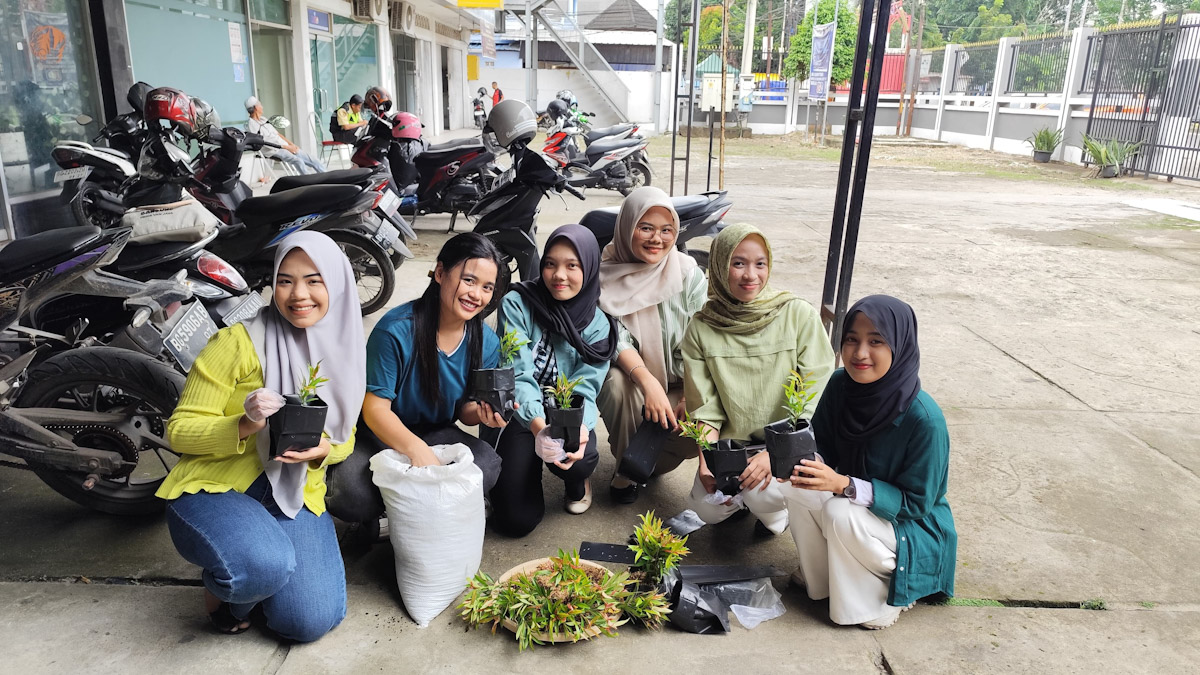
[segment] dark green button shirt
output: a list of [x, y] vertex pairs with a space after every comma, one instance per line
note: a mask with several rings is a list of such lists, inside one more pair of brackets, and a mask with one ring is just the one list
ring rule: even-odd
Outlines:
[[[876, 515], [893, 523], [897, 546], [896, 568], [892, 576], [888, 601], [892, 606], [905, 606], [919, 599], [940, 592], [952, 597], [955, 570], [957, 537], [950, 507], [946, 498], [948, 474], [949, 440], [945, 419], [939, 407], [925, 391], [921, 391], [905, 413], [899, 416], [891, 425], [867, 441], [866, 469], [873, 487], [874, 503], [869, 509]], [[842, 465], [843, 457], [836, 431], [836, 424], [844, 398], [842, 393], [849, 376], [840, 368], [829, 379], [812, 421], [818, 448], [827, 464], [845, 475], [850, 468]]]

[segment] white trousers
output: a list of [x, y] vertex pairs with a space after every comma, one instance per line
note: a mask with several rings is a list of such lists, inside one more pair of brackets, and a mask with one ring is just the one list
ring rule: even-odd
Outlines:
[[[782, 533], [788, 526], [788, 510], [780, 489], [782, 485], [771, 478], [767, 489], [761, 490], [757, 487], [741, 492], [745, 506], [769, 529], [776, 534]], [[707, 493], [697, 474], [689, 499], [689, 507], [707, 524], [714, 524], [722, 522], [738, 511], [741, 507], [730, 505], [710, 504], [704, 500]]]
[[832, 494], [796, 488], [789, 485], [781, 487], [790, 517], [791, 531], [799, 553], [800, 569], [805, 581], [809, 597], [815, 600], [830, 598], [830, 620], [839, 625], [861, 624], [881, 617], [890, 611], [887, 601], [891, 576], [896, 566], [896, 540], [892, 523], [876, 516], [868, 508]]

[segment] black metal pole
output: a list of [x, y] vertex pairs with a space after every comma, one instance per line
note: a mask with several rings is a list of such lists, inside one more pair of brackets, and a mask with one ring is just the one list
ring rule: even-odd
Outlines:
[[[1162, 56], [1163, 40], [1166, 29], [1166, 13], [1161, 16], [1155, 51], [1155, 60], [1151, 69], [1151, 73], [1137, 130], [1138, 135], [1134, 142], [1140, 144], [1145, 141], [1144, 135], [1146, 127], [1146, 120], [1149, 113], [1150, 103], [1158, 93], [1159, 83], [1158, 73], [1166, 69], [1169, 78], [1170, 66], [1174, 59], [1174, 52], [1184, 34], [1179, 27], [1182, 21], [1182, 11], [1175, 25], [1177, 34], [1170, 49], [1170, 55], [1165, 64], [1161, 62]], [[1156, 150], [1157, 133], [1163, 111], [1168, 109], [1170, 90], [1165, 88], [1163, 98], [1160, 102], [1154, 124], [1155, 132], [1148, 146], [1146, 156], [1144, 177], [1148, 178], [1150, 174], [1150, 165]]]
[[694, 101], [697, 52], [698, 46], [698, 18], [700, 11], [700, 0], [693, 0], [691, 11], [691, 33], [689, 39], [689, 60], [690, 66], [688, 82], [688, 133], [686, 143], [686, 159], [684, 169], [684, 177], [683, 194], [687, 196], [689, 188], [690, 162], [690, 155], [695, 103]]
[[863, 113], [862, 137], [858, 149], [858, 156], [854, 172], [854, 182], [850, 205], [837, 297], [837, 301], [832, 335], [836, 337], [841, 333], [847, 307], [856, 252], [861, 213], [873, 136], [873, 130], [878, 101], [884, 51], [886, 46], [890, 5], [889, 0], [878, 0], [878, 8], [876, 17], [866, 104]]
[[[1109, 34], [1104, 34], [1099, 36], [1100, 42], [1100, 49], [1096, 73], [1092, 83], [1093, 87], [1093, 94], [1087, 123], [1084, 134], [1090, 137], [1092, 132], [1092, 122], [1096, 115], [1098, 98], [1104, 73], [1103, 68], [1104, 68]], [[1085, 79], [1087, 74], [1085, 70]]]
[[[837, 291], [836, 286], [846, 218], [846, 207], [848, 202], [858, 122], [861, 118], [861, 100], [872, 26], [870, 19], [875, 13], [865, 2], [856, 43], [856, 49], [843, 133], [843, 143], [840, 162], [822, 300], [821, 314], [828, 327], [836, 321], [835, 306]], [[876, 5], [887, 0], [866, 0]], [[823, 116], [821, 123], [823, 128], [827, 121]], [[834, 33], [835, 51], [837, 37]]]
[[[676, 156], [680, 104], [679, 89], [683, 62], [679, 53], [679, 44], [675, 43], [672, 52], [674, 59], [674, 88], [672, 94], [673, 109], [672, 114], [672, 130], [670, 177], [668, 185], [669, 195], [674, 196], [675, 165], [678, 160]], [[682, 24], [681, 3], [677, 3], [677, 15], [676, 20], [677, 36], [682, 37]]]

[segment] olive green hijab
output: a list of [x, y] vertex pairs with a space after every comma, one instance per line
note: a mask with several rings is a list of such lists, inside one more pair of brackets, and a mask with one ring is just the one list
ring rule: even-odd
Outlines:
[[758, 228], [745, 223], [728, 226], [720, 232], [711, 245], [710, 258], [708, 301], [696, 317], [718, 331], [735, 335], [753, 334], [761, 331], [771, 324], [777, 312], [790, 302], [799, 299], [790, 292], [773, 290], [769, 285], [765, 285], [757, 297], [748, 303], [742, 303], [732, 295], [729, 284], [729, 270], [734, 249], [748, 236], [756, 235], [763, 241], [769, 264], [773, 270], [773, 256], [769, 242]]

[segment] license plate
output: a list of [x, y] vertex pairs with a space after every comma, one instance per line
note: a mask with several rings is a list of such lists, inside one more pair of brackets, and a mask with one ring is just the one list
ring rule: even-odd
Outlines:
[[164, 346], [178, 362], [185, 372], [189, 371], [196, 358], [213, 335], [217, 332], [218, 328], [209, 316], [203, 304], [197, 301], [192, 303], [180, 319], [164, 338]]
[[388, 189], [385, 193], [378, 206], [382, 210], [389, 216], [394, 215], [401, 205], [401, 199], [395, 194]]
[[58, 170], [54, 175], [54, 182], [63, 182], [83, 178], [88, 174], [90, 167], [77, 167], [75, 168]]
[[226, 326], [231, 326], [257, 315], [260, 310], [266, 304], [259, 293], [255, 292], [251, 292], [246, 298], [230, 311], [226, 314], [222, 316], [222, 323]]
[[398, 229], [389, 222], [382, 222], [372, 238], [386, 251], [392, 249], [395, 243], [400, 237]]

